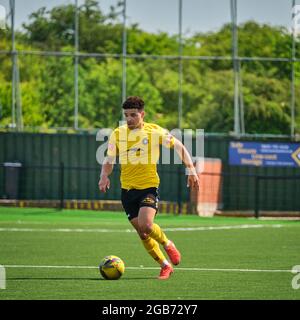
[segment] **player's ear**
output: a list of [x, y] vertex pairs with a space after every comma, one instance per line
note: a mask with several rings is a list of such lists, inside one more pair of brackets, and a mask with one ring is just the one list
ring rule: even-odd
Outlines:
[[141, 111], [141, 116], [143, 119], [145, 115], [145, 111]]

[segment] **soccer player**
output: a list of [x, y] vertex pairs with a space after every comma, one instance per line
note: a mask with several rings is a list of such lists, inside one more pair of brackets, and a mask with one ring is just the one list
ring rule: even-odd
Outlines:
[[[173, 136], [166, 130], [155, 124], [144, 122], [145, 111], [144, 110], [144, 102], [140, 97], [132, 96], [127, 98], [123, 105], [124, 115], [127, 123], [115, 129], [109, 138], [107, 155], [103, 163], [99, 183], [99, 187], [100, 191], [105, 192], [110, 186], [109, 176], [112, 172], [116, 157], [119, 156], [119, 161], [121, 165], [121, 189], [122, 187], [121, 199], [123, 207], [132, 225], [136, 230], [147, 252], [160, 264], [161, 270], [158, 279], [168, 279], [174, 271], [172, 265], [179, 265], [181, 258], [181, 254], [172, 241], [168, 239], [166, 235], [157, 223], [153, 223], [158, 209], [159, 193], [158, 195], [159, 180], [156, 164], [159, 159], [159, 149], [160, 145], [169, 148], [174, 148], [187, 168], [188, 179], [187, 187], [199, 188], [199, 180], [191, 158], [187, 150], [181, 142]], [[159, 246], [162, 245], [171, 262], [171, 264], [166, 258]]]

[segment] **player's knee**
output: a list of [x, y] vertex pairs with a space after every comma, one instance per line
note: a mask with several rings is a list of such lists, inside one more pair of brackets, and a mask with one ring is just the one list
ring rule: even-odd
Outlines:
[[144, 223], [146, 224], [142, 224], [138, 227], [140, 227], [140, 230], [142, 234], [146, 234], [147, 236], [151, 233], [152, 229], [152, 223]]
[[141, 240], [145, 240], [150, 236], [148, 234], [140, 232], [138, 232], [139, 236]]

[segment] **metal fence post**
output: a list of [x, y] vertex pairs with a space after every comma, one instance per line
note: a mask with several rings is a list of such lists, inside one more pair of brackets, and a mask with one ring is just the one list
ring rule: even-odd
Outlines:
[[178, 212], [176, 213], [181, 214], [182, 210], [182, 190], [181, 175], [182, 173], [181, 166], [178, 166], [177, 172], [178, 180], [177, 196]]
[[59, 184], [60, 200], [60, 210], [63, 210], [64, 208], [64, 164], [62, 161], [60, 164], [59, 174], [60, 174]]
[[258, 219], [259, 217], [259, 204], [260, 200], [259, 195], [260, 192], [259, 187], [259, 182], [260, 178], [259, 176], [255, 176], [255, 218]]

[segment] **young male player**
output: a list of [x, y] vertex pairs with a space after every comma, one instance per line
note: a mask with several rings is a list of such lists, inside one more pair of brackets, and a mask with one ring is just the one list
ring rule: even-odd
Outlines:
[[122, 192], [121, 196], [122, 204], [130, 222], [136, 230], [146, 250], [161, 266], [161, 270], [158, 279], [168, 279], [173, 272], [173, 267], [165, 257], [160, 248], [159, 243], [163, 246], [172, 264], [179, 265], [181, 258], [181, 254], [175, 246], [173, 242], [169, 240], [165, 234], [158, 225], [153, 222], [158, 209], [158, 203], [159, 197], [158, 192], [159, 180], [156, 164], [159, 158], [159, 147], [162, 145], [168, 148], [174, 148], [184, 163], [187, 168], [188, 176], [188, 186], [199, 188], [199, 181], [191, 158], [187, 150], [181, 142], [173, 136], [166, 130], [155, 124], [144, 122], [144, 102], [140, 97], [134, 96], [130, 96], [123, 104], [124, 114], [127, 124], [121, 126], [114, 130], [109, 139], [107, 155], [103, 163], [100, 177], [99, 186], [100, 191], [105, 192], [110, 186], [109, 176], [112, 171], [116, 156], [118, 155], [121, 166], [121, 184]]

